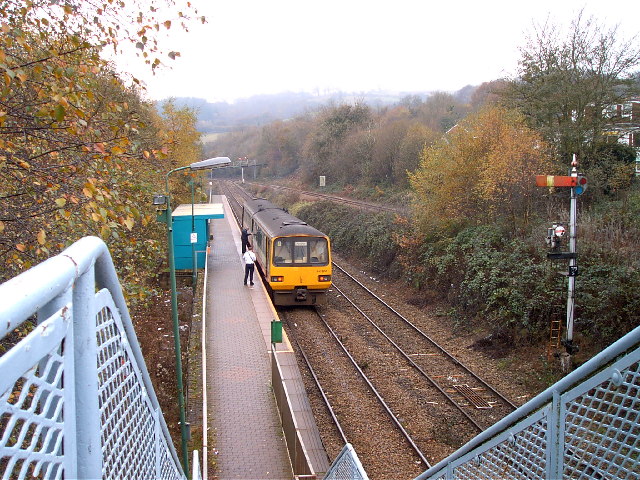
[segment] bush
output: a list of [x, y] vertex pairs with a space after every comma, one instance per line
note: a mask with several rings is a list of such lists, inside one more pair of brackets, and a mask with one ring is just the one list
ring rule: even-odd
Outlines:
[[632, 330], [640, 324], [640, 273], [635, 265], [612, 264], [611, 258], [598, 257], [592, 258], [586, 257], [584, 264], [577, 279], [576, 326], [583, 333], [594, 340], [601, 347], [608, 345]]

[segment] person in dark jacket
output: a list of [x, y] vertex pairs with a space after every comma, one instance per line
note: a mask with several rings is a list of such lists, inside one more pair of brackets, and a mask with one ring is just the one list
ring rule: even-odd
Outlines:
[[246, 253], [247, 248], [250, 244], [248, 237], [251, 235], [248, 231], [247, 228], [243, 228], [241, 234], [242, 254]]

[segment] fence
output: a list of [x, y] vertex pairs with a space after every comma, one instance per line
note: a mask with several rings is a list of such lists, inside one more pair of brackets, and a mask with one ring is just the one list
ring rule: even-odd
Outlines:
[[368, 477], [358, 458], [356, 453], [351, 444], [347, 443], [343, 448], [339, 455], [337, 456], [323, 480], [368, 480]]
[[0, 471], [5, 479], [24, 478], [185, 479], [151, 383], [108, 249], [97, 237], [85, 237], [63, 252], [0, 286], [0, 340], [32, 318], [38, 325], [0, 358]]
[[640, 423], [640, 326], [538, 396], [484, 432], [452, 455], [419, 476], [414, 480], [448, 479], [581, 479], [640, 479], [640, 447], [639, 443]]

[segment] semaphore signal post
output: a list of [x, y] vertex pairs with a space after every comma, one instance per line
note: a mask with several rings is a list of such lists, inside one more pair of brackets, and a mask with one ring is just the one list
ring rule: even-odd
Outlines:
[[547, 243], [551, 250], [546, 256], [551, 260], [569, 259], [568, 271], [564, 274], [568, 276], [568, 289], [566, 315], [566, 335], [562, 342], [566, 352], [561, 358], [562, 369], [566, 372], [570, 371], [572, 362], [571, 356], [578, 351], [578, 347], [573, 341], [574, 312], [575, 308], [575, 278], [578, 274], [576, 241], [577, 221], [577, 196], [583, 194], [587, 187], [587, 179], [577, 171], [577, 161], [574, 153], [570, 176], [556, 176], [536, 175], [536, 185], [542, 187], [563, 187], [571, 189], [568, 252], [561, 252], [560, 248], [565, 231], [563, 225], [556, 225], [548, 229]]

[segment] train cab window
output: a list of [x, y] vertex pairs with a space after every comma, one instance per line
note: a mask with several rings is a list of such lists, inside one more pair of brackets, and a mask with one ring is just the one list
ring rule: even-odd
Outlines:
[[290, 239], [277, 239], [274, 243], [274, 263], [278, 265], [289, 264], [293, 263], [293, 254], [291, 250], [291, 244]]
[[294, 240], [294, 263], [299, 264], [305, 264], [309, 263], [309, 242], [306, 238], [305, 240]]
[[324, 265], [328, 264], [328, 252], [327, 243], [326, 239], [322, 238], [313, 238], [309, 240], [309, 247], [310, 263], [315, 264]]
[[275, 264], [280, 266], [293, 265], [324, 265], [328, 264], [328, 248], [326, 239], [322, 238], [304, 237], [288, 237], [286, 238], [277, 238], [274, 243], [273, 259]]

